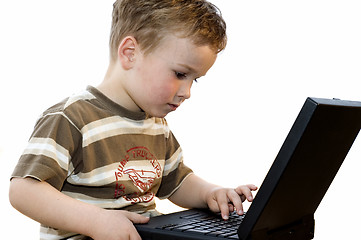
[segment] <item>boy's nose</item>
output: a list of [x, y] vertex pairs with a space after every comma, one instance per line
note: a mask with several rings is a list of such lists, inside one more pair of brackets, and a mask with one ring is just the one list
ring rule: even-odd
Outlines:
[[184, 81], [181, 85], [177, 95], [178, 95], [178, 97], [185, 99], [189, 99], [191, 95], [191, 89], [193, 81]]

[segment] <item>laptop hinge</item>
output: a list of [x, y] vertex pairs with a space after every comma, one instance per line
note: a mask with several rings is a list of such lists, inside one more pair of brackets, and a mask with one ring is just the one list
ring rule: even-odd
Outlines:
[[305, 216], [299, 220], [276, 229], [271, 229], [271, 230], [267, 228], [258, 230], [252, 232], [251, 237], [252, 240], [308, 240], [314, 238], [314, 229], [315, 223], [313, 214], [311, 215]]

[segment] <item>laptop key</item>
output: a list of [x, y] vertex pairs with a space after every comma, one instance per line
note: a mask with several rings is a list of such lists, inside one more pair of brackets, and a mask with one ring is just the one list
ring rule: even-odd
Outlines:
[[219, 231], [213, 231], [206, 234], [207, 235], [217, 237], [219, 235], [223, 234], [223, 232]]
[[192, 225], [187, 225], [189, 226], [185, 225], [187, 226], [175, 227], [171, 230], [175, 231], [179, 231], [181, 232], [191, 229], [196, 227]]
[[219, 235], [221, 237], [222, 237], [226, 238], [235, 234], [232, 233], [231, 235], [228, 231], [228, 233], [224, 233]]
[[195, 213], [187, 215], [181, 217], [181, 218], [186, 219], [190, 219], [199, 218], [205, 216], [205, 214], [203, 213]]
[[199, 233], [206, 234], [210, 232], [209, 230], [199, 229], [195, 228], [193, 229], [189, 229], [184, 232], [190, 232]]
[[177, 226], [177, 224], [168, 224], [163, 226], [157, 227], [155, 228], [157, 229], [166, 229], [170, 230]]
[[226, 237], [229, 239], [239, 239], [238, 234], [235, 234], [233, 235]]

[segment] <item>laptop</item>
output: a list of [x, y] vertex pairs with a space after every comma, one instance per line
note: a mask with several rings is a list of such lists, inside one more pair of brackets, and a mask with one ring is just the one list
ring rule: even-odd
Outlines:
[[241, 216], [233, 214], [228, 221], [222, 220], [220, 216], [207, 210], [192, 209], [151, 218], [148, 224], [135, 225], [143, 240], [179, 239], [177, 240], [220, 239], [260, 240], [273, 239], [277, 240], [288, 239], [294, 239], [298, 240], [313, 239], [315, 222], [314, 214], [358, 134], [361, 126], [361, 102], [347, 101], [335, 99], [307, 98], [283, 144], [247, 212]]

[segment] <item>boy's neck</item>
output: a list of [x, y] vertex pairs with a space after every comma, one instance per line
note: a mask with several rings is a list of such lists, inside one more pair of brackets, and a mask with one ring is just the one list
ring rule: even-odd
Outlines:
[[108, 67], [107, 71], [103, 80], [97, 87], [97, 89], [114, 102], [131, 111], [137, 112], [141, 111], [141, 110], [130, 97], [123, 86], [123, 82], [122, 79], [126, 78], [124, 72], [119, 72], [120, 67], [116, 67], [117, 62], [111, 61]]

